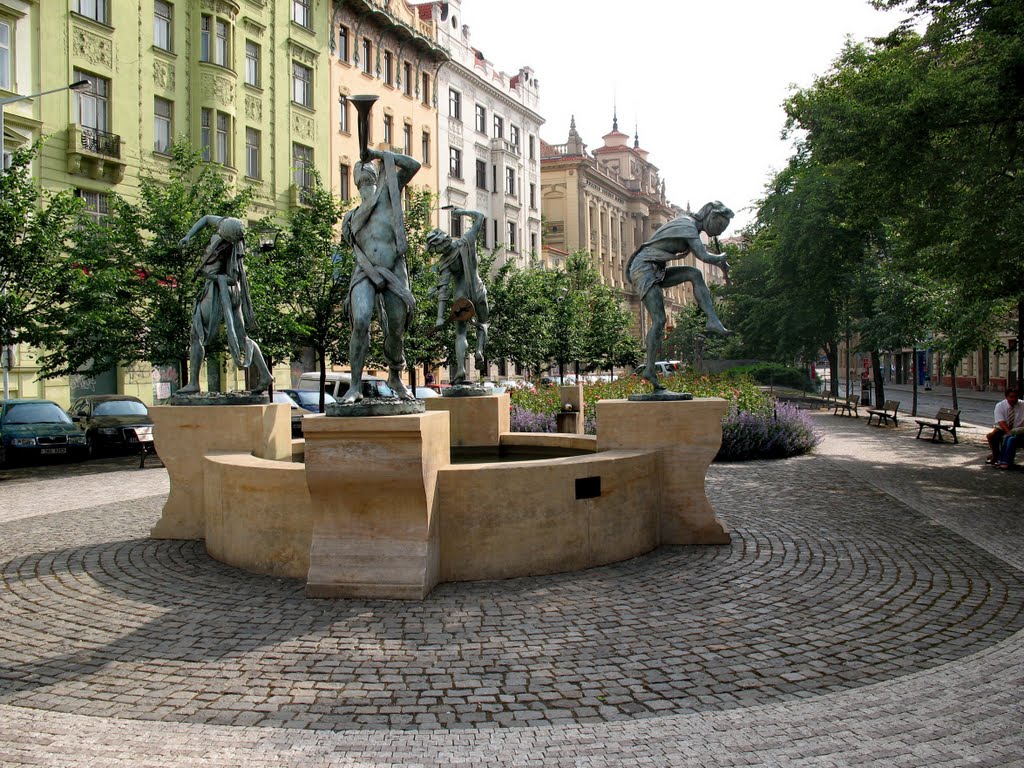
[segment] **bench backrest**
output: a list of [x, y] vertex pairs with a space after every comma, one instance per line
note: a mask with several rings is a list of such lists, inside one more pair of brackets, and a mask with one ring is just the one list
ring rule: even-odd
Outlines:
[[860, 396], [858, 395], [851, 395], [847, 397], [847, 402], [852, 406], [856, 406], [859, 404]]
[[950, 421], [958, 424], [959, 418], [960, 410], [944, 407], [939, 409], [936, 416], [936, 421]]
[[883, 411], [888, 412], [890, 411], [894, 413], [898, 410], [900, 405], [900, 401], [896, 401], [886, 400], [883, 406]]

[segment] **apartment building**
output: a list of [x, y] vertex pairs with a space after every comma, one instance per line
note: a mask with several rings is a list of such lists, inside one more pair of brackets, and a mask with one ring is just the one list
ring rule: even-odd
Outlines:
[[[459, 1], [421, 3], [417, 8], [419, 15], [435, 24], [437, 40], [451, 57], [439, 70], [438, 163], [441, 204], [480, 212], [485, 216], [484, 243], [487, 248], [501, 248], [495, 265], [499, 266], [510, 258], [525, 266], [541, 249], [540, 146], [539, 83], [532, 69], [523, 65], [512, 75], [497, 68], [473, 42]], [[448, 215], [441, 225], [454, 236], [461, 236], [465, 219]]]

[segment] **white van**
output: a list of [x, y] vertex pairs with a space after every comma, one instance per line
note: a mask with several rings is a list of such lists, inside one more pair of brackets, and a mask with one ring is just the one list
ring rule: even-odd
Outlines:
[[[328, 371], [326, 375], [326, 392], [340, 401], [347, 392], [351, 382], [351, 373]], [[362, 382], [362, 393], [365, 398], [396, 397], [395, 392], [389, 388], [385, 380], [378, 377], [364, 376]], [[301, 373], [296, 389], [301, 390], [319, 391], [321, 373], [317, 371]]]
[[[684, 364], [678, 360], [672, 360], [670, 361], [656, 361], [655, 364], [656, 371], [659, 376], [669, 376], [684, 372]], [[642, 365], [635, 368], [634, 375], [642, 375], [645, 366]]]

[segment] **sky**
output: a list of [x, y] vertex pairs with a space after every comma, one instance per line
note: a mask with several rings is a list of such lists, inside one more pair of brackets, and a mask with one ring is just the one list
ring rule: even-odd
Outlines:
[[781, 104], [796, 87], [806, 87], [828, 70], [850, 35], [855, 41], [886, 34], [908, 14], [877, 11], [865, 0], [514, 0], [462, 0], [462, 22], [471, 28], [471, 42], [497, 68], [513, 75], [522, 66], [531, 66], [540, 84], [541, 138], [554, 145], [566, 142], [571, 115], [589, 151], [603, 144], [601, 137], [611, 130], [613, 113], [617, 109], [619, 129], [632, 137], [637, 129], [641, 146], [661, 172], [670, 202], [695, 209], [711, 200], [721, 200], [737, 213], [727, 236], [751, 222], [767, 181], [793, 154], [792, 142], [781, 137], [786, 117]]

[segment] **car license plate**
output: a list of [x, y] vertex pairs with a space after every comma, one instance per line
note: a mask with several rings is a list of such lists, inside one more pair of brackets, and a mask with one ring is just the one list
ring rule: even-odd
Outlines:
[[67, 450], [66, 447], [51, 447], [49, 448], [41, 448], [39, 452], [43, 455], [65, 454]]

